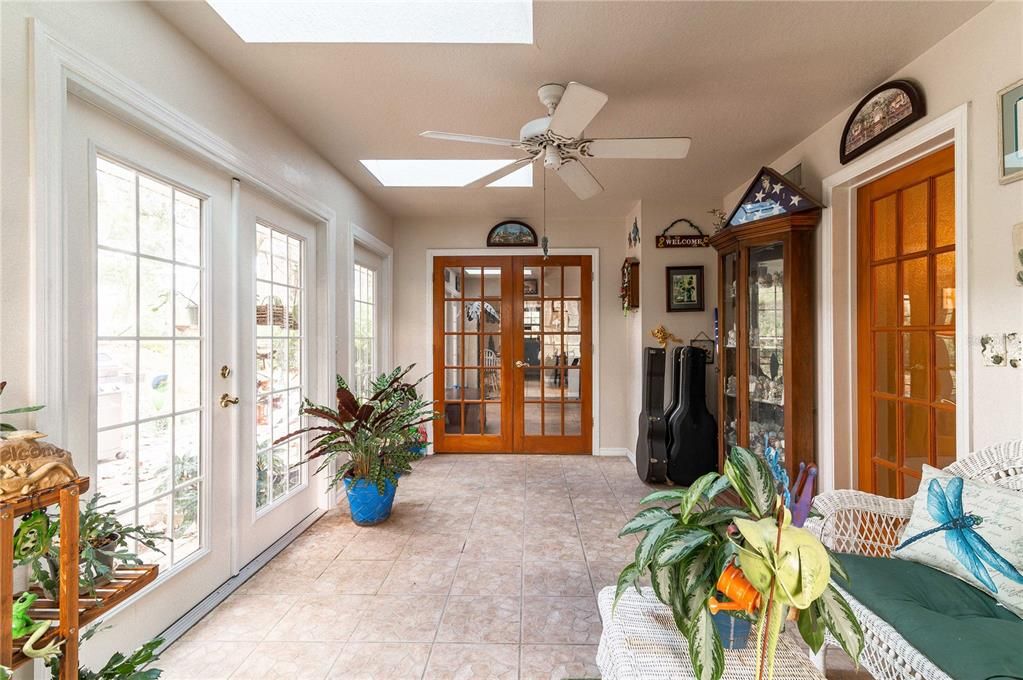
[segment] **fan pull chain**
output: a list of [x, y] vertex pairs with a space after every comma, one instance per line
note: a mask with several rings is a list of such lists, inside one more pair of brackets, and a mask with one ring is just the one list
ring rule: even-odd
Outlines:
[[546, 201], [546, 176], [547, 170], [544, 166], [542, 176], [542, 191], [543, 213], [543, 235], [541, 241], [541, 245], [545, 261], [549, 259], [549, 241], [547, 235], [547, 215], [546, 210], [547, 206]]

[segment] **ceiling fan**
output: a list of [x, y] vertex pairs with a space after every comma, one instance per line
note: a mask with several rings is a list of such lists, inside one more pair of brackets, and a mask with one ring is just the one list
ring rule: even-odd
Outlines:
[[422, 132], [421, 136], [436, 139], [505, 146], [525, 151], [528, 155], [466, 185], [473, 188], [486, 186], [542, 157], [546, 168], [554, 171], [582, 201], [603, 191], [603, 187], [581, 162], [585, 158], [646, 159], [681, 159], [686, 157], [691, 143], [690, 137], [591, 139], [584, 136], [584, 129], [607, 103], [608, 95], [576, 82], [571, 82], [566, 86], [553, 83], [542, 85], [537, 94], [549, 115], [528, 122], [521, 128], [518, 140], [431, 131]]

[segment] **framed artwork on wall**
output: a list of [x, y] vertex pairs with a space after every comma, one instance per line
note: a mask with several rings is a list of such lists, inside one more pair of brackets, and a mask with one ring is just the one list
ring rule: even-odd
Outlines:
[[912, 82], [904, 80], [895, 80], [883, 84], [864, 97], [856, 107], [846, 124], [840, 142], [840, 162], [844, 164], [864, 153], [918, 120], [925, 115], [924, 100], [919, 90]]
[[538, 243], [536, 233], [531, 226], [523, 222], [515, 220], [507, 220], [496, 225], [488, 232], [486, 247], [535, 247]]
[[704, 266], [674, 266], [666, 267], [666, 312], [704, 311]]
[[998, 92], [999, 130], [999, 182], [1005, 184], [1023, 179], [1023, 78]]

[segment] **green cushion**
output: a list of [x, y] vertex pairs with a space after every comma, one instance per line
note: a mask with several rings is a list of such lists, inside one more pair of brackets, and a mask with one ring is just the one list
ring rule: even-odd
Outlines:
[[907, 642], [955, 680], [1023, 679], [1023, 620], [1001, 606], [990, 596], [954, 577], [924, 565], [902, 560], [845, 555], [836, 555], [851, 579], [848, 583], [837, 577], [837, 583], [865, 606], [896, 629]]

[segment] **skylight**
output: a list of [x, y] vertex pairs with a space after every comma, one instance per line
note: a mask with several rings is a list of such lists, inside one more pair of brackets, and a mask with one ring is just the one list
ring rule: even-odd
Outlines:
[[533, 44], [532, 0], [331, 0], [207, 0], [208, 5], [247, 43], [426, 43]]
[[[489, 160], [447, 159], [440, 160], [434, 159], [388, 159], [384, 160], [362, 160], [361, 162], [376, 178], [383, 185], [389, 187], [462, 187], [514, 161], [510, 159]], [[532, 165], [527, 165], [488, 185], [490, 187], [532, 187]]]

